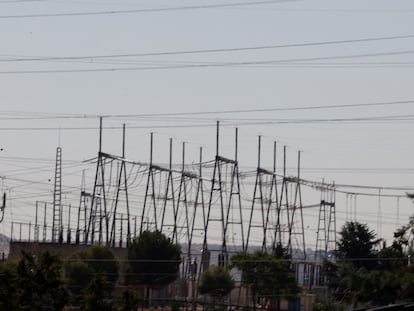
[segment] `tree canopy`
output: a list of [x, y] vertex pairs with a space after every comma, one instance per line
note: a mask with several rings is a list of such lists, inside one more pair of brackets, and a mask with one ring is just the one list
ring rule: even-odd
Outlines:
[[244, 252], [238, 253], [232, 256], [231, 261], [231, 266], [239, 269], [242, 273], [242, 277], [243, 283], [251, 289], [253, 297], [262, 296], [272, 297], [275, 299], [277, 309], [280, 309], [280, 298], [282, 297], [290, 299], [294, 297], [300, 292], [300, 288], [297, 282], [295, 274], [290, 267], [290, 261], [284, 253], [278, 255], [270, 254], [261, 251], [257, 251], [253, 254]]
[[217, 267], [212, 267], [204, 271], [201, 275], [198, 285], [198, 289], [200, 294], [207, 294], [215, 299], [222, 299], [228, 295], [235, 286], [235, 283], [228, 269], [220, 266], [215, 266]]
[[337, 244], [337, 257], [340, 259], [350, 260], [355, 267], [363, 267], [369, 269], [376, 263], [369, 259], [375, 258], [377, 254], [374, 248], [378, 244], [380, 240], [376, 238], [375, 232], [370, 230], [366, 224], [362, 224], [358, 222], [347, 222], [342, 228], [340, 232], [340, 238]]
[[412, 217], [410, 223], [395, 231], [393, 243], [388, 247], [383, 242], [381, 249], [377, 250], [380, 240], [376, 238], [375, 232], [370, 230], [367, 225], [356, 222], [347, 222], [340, 232], [336, 262], [325, 262], [324, 267], [325, 276], [329, 279], [328, 285], [333, 292], [333, 296], [339, 301], [351, 304], [355, 307], [363, 302], [372, 305], [385, 305], [403, 299], [412, 299], [414, 284], [414, 268], [407, 265], [407, 251], [403, 250], [408, 241], [406, 234], [411, 228]]
[[128, 245], [128, 262], [127, 277], [128, 283], [138, 285], [145, 285], [147, 288], [146, 298], [149, 298], [149, 290], [153, 288], [161, 288], [171, 283], [177, 279], [179, 275], [179, 268], [181, 261], [181, 249], [180, 245], [174, 243], [162, 233], [158, 231], [144, 231]]
[[61, 275], [62, 264], [58, 256], [53, 255], [46, 251], [37, 256], [27, 252], [22, 252], [22, 257], [15, 263], [10, 263], [0, 266], [0, 295], [1, 299], [0, 304], [0, 310], [45, 310], [61, 310], [66, 303], [68, 298], [68, 294]]
[[82, 296], [87, 288], [91, 288], [91, 281], [97, 282], [96, 277], [99, 276], [100, 280], [97, 280], [103, 284], [104, 284], [103, 288], [105, 296], [110, 295], [119, 276], [119, 265], [111, 249], [105, 246], [92, 246], [87, 250], [78, 252], [71, 256], [64, 266], [65, 275], [69, 289], [74, 296], [75, 301], [78, 297]]

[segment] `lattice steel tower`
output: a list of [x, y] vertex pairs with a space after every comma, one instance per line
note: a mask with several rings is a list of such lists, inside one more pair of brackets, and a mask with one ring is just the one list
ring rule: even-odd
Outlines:
[[63, 239], [62, 214], [62, 154], [62, 148], [57, 146], [56, 152], [55, 175], [54, 183], [53, 202], [53, 209], [52, 232], [52, 242], [57, 244], [57, 242], [61, 243]]

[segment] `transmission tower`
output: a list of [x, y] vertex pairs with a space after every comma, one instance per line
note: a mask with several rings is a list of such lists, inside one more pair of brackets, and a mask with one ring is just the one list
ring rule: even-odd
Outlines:
[[[199, 170], [199, 175], [194, 177], [192, 180], [196, 182], [197, 186], [196, 187], [194, 201], [190, 209], [191, 205], [187, 200], [186, 207], [186, 221], [188, 230], [187, 231], [188, 246], [187, 253], [187, 265], [186, 272], [194, 279], [197, 272], [197, 268], [195, 262], [192, 258], [192, 246], [194, 235], [196, 232], [204, 235], [206, 216], [204, 196], [203, 180], [202, 167], [203, 163], [202, 154], [202, 147], [200, 147]], [[203, 222], [201, 224], [200, 218]], [[178, 200], [178, 205], [180, 202]], [[183, 146], [184, 149], [184, 143]]]
[[275, 234], [275, 241], [279, 244], [288, 249], [289, 253], [291, 253], [291, 249], [290, 222], [290, 217], [289, 194], [288, 190], [290, 178], [287, 176], [286, 167], [286, 146], [284, 146], [283, 151], [283, 173], [282, 180], [279, 203], [277, 209], [276, 223]]
[[109, 226], [106, 203], [105, 180], [104, 176], [105, 166], [105, 155], [102, 151], [102, 116], [100, 119], [99, 142], [99, 147], [95, 178], [94, 186], [91, 201], [91, 209], [89, 217], [88, 225], [85, 237], [85, 243], [95, 244], [95, 234], [98, 233], [98, 244], [101, 245], [104, 241], [107, 245], [109, 240], [108, 231]]
[[[242, 213], [239, 176], [237, 155], [238, 133], [236, 128], [235, 151], [235, 160], [225, 158], [219, 155], [219, 122], [217, 122], [216, 137], [216, 153], [208, 207], [205, 224], [203, 248], [203, 255], [209, 256], [208, 244], [207, 237], [210, 226], [216, 224], [215, 232], [221, 232], [221, 245], [218, 256], [219, 265], [227, 265], [228, 259], [228, 247], [227, 243], [229, 224], [237, 229], [231, 234], [240, 234], [242, 247], [244, 250], [244, 235], [242, 217]], [[226, 192], [226, 186], [224, 173], [230, 171], [230, 188], [225, 198]], [[213, 205], [217, 199], [220, 209], [219, 213], [212, 213]], [[233, 217], [230, 221], [230, 213]]]
[[[277, 202], [277, 191], [275, 171], [275, 166], [273, 173], [261, 167], [261, 135], [258, 138], [258, 162], [256, 172], [256, 179], [254, 189], [249, 221], [249, 225], [246, 238], [245, 251], [247, 251], [252, 229], [256, 228], [259, 232], [253, 235], [261, 240], [262, 251], [268, 251], [268, 230], [270, 213], [273, 202]], [[273, 201], [273, 191], [276, 197]]]
[[329, 192], [330, 196], [329, 197], [330, 201], [329, 208], [328, 231], [327, 242], [327, 252], [328, 256], [330, 255], [334, 256], [334, 254], [336, 250], [337, 235], [336, 228], [336, 188], [334, 182], [333, 184], [329, 186]]
[[226, 248], [228, 248], [227, 239], [229, 239], [229, 231], [231, 225], [231, 229], [232, 240], [234, 243], [234, 238], [237, 234], [240, 238], [238, 243], [242, 242], [237, 246], [241, 246], [243, 250], [245, 246], [245, 241], [243, 225], [242, 205], [241, 201], [239, 172], [238, 153], [238, 127], [235, 130], [235, 158], [234, 163], [231, 167], [230, 172], [231, 172], [230, 187], [227, 205], [226, 206], [226, 216], [225, 223], [224, 240], [226, 243]]
[[153, 132], [150, 135], [150, 161], [148, 171], [146, 187], [143, 207], [142, 212], [140, 228], [140, 234], [145, 230], [159, 230], [158, 225], [158, 219], [159, 217], [157, 207], [157, 198], [155, 192], [155, 174], [160, 174], [166, 170], [162, 168], [153, 164]]
[[86, 238], [86, 234], [88, 223], [88, 215], [87, 215], [89, 208], [89, 204], [91, 196], [91, 194], [87, 192], [86, 193], [85, 180], [85, 171], [83, 171], [82, 175], [82, 179], [80, 193], [80, 199], [77, 218], [77, 227], [75, 237], [75, 244], [79, 244], [82, 241], [86, 243], [87, 239]]
[[[318, 224], [314, 259], [315, 263], [324, 259], [328, 259], [335, 254], [333, 254], [336, 248], [336, 212], [335, 208], [336, 204], [335, 201], [336, 197], [335, 192], [335, 184], [329, 185], [323, 181], [320, 187], [321, 193], [321, 198], [320, 203]], [[315, 285], [323, 285], [326, 281], [321, 274], [321, 265], [314, 265], [312, 269], [310, 286]]]
[[[306, 259], [306, 254], [305, 235], [304, 230], [303, 207], [301, 189], [300, 168], [301, 170], [301, 153], [302, 152], [298, 151], [297, 168], [297, 177], [293, 178], [295, 191], [294, 196], [293, 204], [291, 208], [292, 210], [291, 214], [290, 229], [290, 235], [289, 233], [291, 243], [290, 244], [293, 252], [292, 254], [295, 258]], [[293, 243], [295, 243], [295, 247], [293, 250]]]
[[62, 243], [63, 238], [62, 215], [62, 200], [61, 202], [62, 194], [62, 151], [61, 147], [57, 147], [56, 151], [55, 174], [54, 184], [53, 201], [53, 209], [52, 232], [52, 243], [58, 243], [56, 242]]
[[118, 215], [118, 205], [121, 193], [123, 192], [126, 206], [127, 219], [127, 235], [126, 240], [128, 245], [131, 239], [130, 215], [128, 191], [126, 170], [125, 151], [125, 135], [126, 133], [125, 128], [125, 124], [123, 124], [122, 152], [122, 157], [120, 160], [120, 168], [118, 173], [117, 180], [116, 195], [113, 209], [111, 213], [112, 219], [111, 231], [109, 243], [113, 248], [115, 246], [116, 238], [117, 223], [120, 222], [121, 227], [120, 228], [119, 238], [120, 244], [122, 244], [123, 238], [122, 226], [124, 218], [123, 218], [122, 214], [120, 219], [117, 219]]
[[[185, 170], [185, 141], [182, 144], [182, 162], [180, 182], [176, 206], [175, 226], [176, 230], [176, 236], [180, 243], [187, 246], [187, 257], [184, 263], [184, 279], [186, 279], [190, 276], [195, 276], [194, 265], [194, 260], [192, 257], [192, 241], [196, 223], [196, 217], [202, 212], [203, 214], [197, 218], [197, 222], [203, 219], [204, 211], [204, 206], [203, 208], [204, 200], [202, 192], [201, 195], [201, 201], [202, 205], [201, 211], [198, 207], [199, 204], [198, 197], [202, 188], [196, 189], [195, 200], [193, 203], [193, 208], [191, 208], [191, 195], [193, 191], [193, 184], [195, 183], [202, 187], [202, 180], [200, 184], [200, 176]], [[196, 228], [202, 232], [203, 227]], [[201, 172], [201, 162], [200, 164], [200, 174]]]
[[177, 218], [178, 212], [176, 206], [174, 190], [174, 183], [172, 167], [172, 139], [170, 138], [169, 163], [169, 167], [166, 171], [167, 177], [167, 181], [165, 191], [163, 198], [162, 212], [160, 229], [162, 233], [163, 232], [168, 234], [167, 231], [173, 231], [170, 233], [172, 240], [176, 243], [178, 242], [177, 237]]

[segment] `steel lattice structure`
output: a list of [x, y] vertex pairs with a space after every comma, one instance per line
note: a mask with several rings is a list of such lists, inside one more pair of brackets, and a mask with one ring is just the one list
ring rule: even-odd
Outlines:
[[[184, 258], [183, 278], [194, 277], [194, 260], [201, 260], [198, 273], [212, 264], [226, 265], [232, 253], [259, 249], [270, 253], [278, 243], [286, 248], [297, 263], [293, 265], [298, 273], [313, 281], [317, 272], [308, 261], [318, 261], [320, 257], [308, 259], [306, 253], [301, 185], [301, 152], [297, 158], [297, 174], [293, 176], [287, 174], [287, 149], [283, 146], [283, 174], [276, 174], [277, 143], [273, 142], [273, 170], [268, 170], [261, 166], [262, 142], [259, 135], [257, 166], [255, 172], [245, 173], [239, 172], [238, 147], [238, 129], [234, 131], [234, 159], [220, 155], [220, 123], [216, 128], [216, 152], [214, 160], [203, 161], [203, 150], [200, 146], [198, 163], [186, 164], [186, 144], [182, 144], [182, 161], [178, 169], [173, 164], [173, 140], [169, 139], [169, 162], [163, 166], [153, 162], [153, 148], [154, 134], [150, 135], [149, 163], [132, 161], [126, 158], [125, 125], [123, 126], [121, 155], [114, 155], [103, 151], [102, 118], [100, 122], [99, 145], [93, 187], [87, 189], [83, 173], [78, 206], [71, 212], [71, 207], [61, 203], [61, 148], [57, 151], [54, 201], [52, 205], [42, 202], [36, 203], [35, 241], [47, 241], [50, 236], [53, 243], [87, 244], [97, 244], [115, 247], [126, 247], [129, 242], [145, 230], [159, 230], [174, 241], [182, 245]], [[319, 216], [317, 246], [326, 255], [335, 243], [336, 230], [335, 219], [335, 185], [325, 185], [322, 190]], [[246, 191], [241, 180], [247, 176], [255, 181]], [[53, 209], [51, 230], [47, 219], [49, 208]], [[63, 213], [66, 217], [64, 225], [62, 218]], [[71, 214], [75, 224], [71, 224]]]

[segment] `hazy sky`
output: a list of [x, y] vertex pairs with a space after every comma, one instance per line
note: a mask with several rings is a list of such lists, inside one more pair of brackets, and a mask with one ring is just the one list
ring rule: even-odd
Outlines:
[[[414, 3], [408, 0], [288, 1], [203, 1], [61, 0], [0, 0], [0, 147], [0, 174], [3, 178], [3, 190], [10, 193], [10, 205], [0, 229], [8, 235], [11, 221], [28, 221], [35, 200], [52, 200], [55, 149], [59, 143], [63, 147], [65, 200], [77, 202], [82, 169], [86, 167], [89, 183], [93, 178], [93, 165], [80, 162], [96, 156], [98, 115], [122, 116], [103, 119], [105, 127], [127, 125], [127, 156], [137, 161], [148, 161], [149, 132], [155, 132], [155, 162], [168, 162], [168, 137], [174, 137], [174, 164], [181, 161], [181, 141], [187, 142], [187, 162], [198, 161], [198, 146], [204, 146], [204, 159], [212, 159], [215, 151], [215, 119], [222, 122], [221, 151], [232, 158], [234, 127], [239, 125], [240, 163], [243, 170], [252, 170], [257, 162], [257, 135], [263, 135], [263, 166], [272, 168], [272, 141], [288, 146], [290, 174], [295, 174], [296, 150], [303, 150], [303, 177], [310, 180], [380, 187], [413, 187], [414, 151], [411, 140], [414, 112], [413, 75], [414, 55]], [[413, 212], [411, 202], [402, 197], [398, 216], [396, 198], [360, 197], [357, 217], [377, 231], [378, 207], [382, 212], [382, 234], [388, 238], [399, 220], [403, 224]], [[104, 151], [120, 154], [120, 129], [106, 129], [104, 135]], [[346, 219], [346, 195], [338, 195], [338, 224]], [[308, 229], [314, 233], [317, 219], [314, 215], [305, 221]], [[378, 193], [378, 189], [341, 188], [345, 191]], [[304, 195], [305, 205], [317, 202], [317, 194]], [[405, 189], [391, 191], [383, 189], [381, 194], [404, 195]], [[314, 107], [301, 110], [276, 110], [276, 108]], [[210, 114], [180, 115], [192, 112], [218, 112]], [[253, 109], [267, 111], [219, 113]]]

